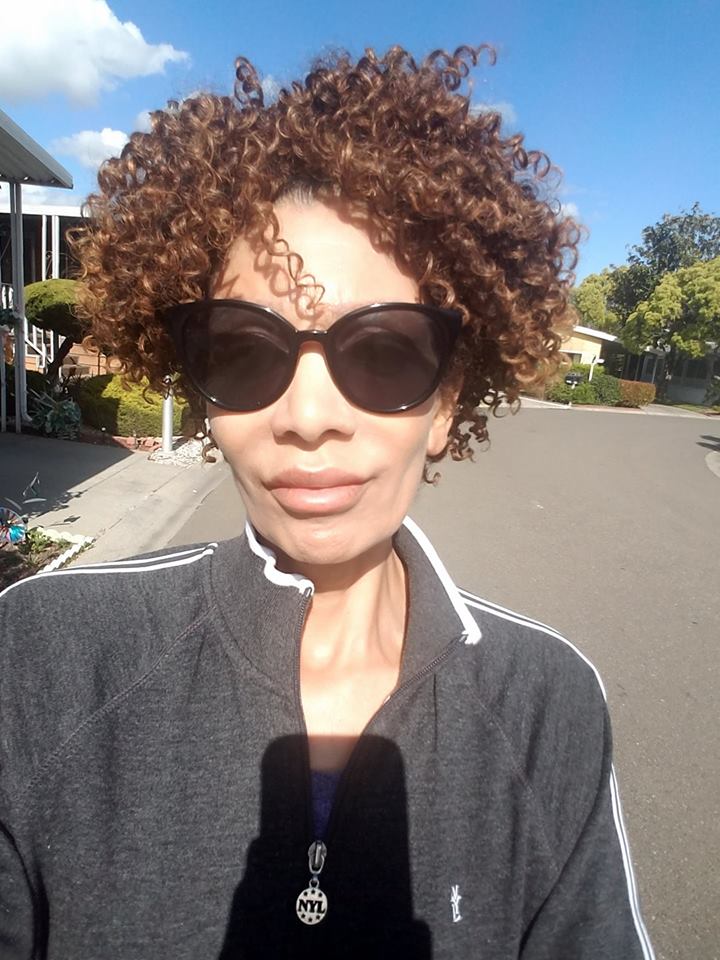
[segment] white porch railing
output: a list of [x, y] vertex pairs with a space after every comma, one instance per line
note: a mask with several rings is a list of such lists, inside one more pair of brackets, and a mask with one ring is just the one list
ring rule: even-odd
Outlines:
[[[38, 367], [43, 373], [55, 357], [55, 338], [52, 332], [44, 330], [29, 323], [24, 317], [24, 338], [26, 347], [38, 360]], [[0, 286], [0, 306], [6, 309], [13, 307], [13, 289], [11, 284], [3, 283]]]

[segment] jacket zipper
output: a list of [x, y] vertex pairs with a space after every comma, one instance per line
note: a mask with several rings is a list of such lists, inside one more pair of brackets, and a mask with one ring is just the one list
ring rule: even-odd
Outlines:
[[301, 670], [301, 639], [308, 605], [313, 592], [309, 587], [304, 591], [297, 625], [296, 644], [295, 673], [294, 681], [296, 708], [303, 737], [304, 765], [303, 775], [306, 798], [306, 834], [311, 840], [314, 830], [309, 746], [306, 723], [302, 706], [300, 678]]
[[453, 639], [435, 658], [393, 690], [373, 714], [358, 738], [339, 781], [326, 832], [326, 848], [328, 848], [337, 830], [337, 824], [340, 819], [340, 812], [361, 747], [363, 737], [375, 723], [384, 710], [408, 688], [436, 670], [443, 662], [449, 658], [454, 649], [462, 644], [462, 638], [458, 637]]
[[446, 660], [457, 646], [461, 645], [462, 636], [454, 638], [440, 654], [391, 692], [371, 717], [358, 738], [339, 781], [328, 824], [325, 842], [314, 836], [313, 800], [312, 793], [308, 734], [302, 704], [300, 676], [301, 672], [301, 639], [308, 603], [313, 591], [309, 588], [304, 592], [298, 624], [296, 641], [295, 676], [295, 693], [296, 707], [304, 740], [306, 811], [306, 831], [309, 844], [308, 855], [312, 857], [314, 849], [323, 848], [322, 866], [336, 831], [340, 808], [344, 799], [361, 744], [362, 738], [375, 722], [385, 708], [410, 686], [424, 678]]

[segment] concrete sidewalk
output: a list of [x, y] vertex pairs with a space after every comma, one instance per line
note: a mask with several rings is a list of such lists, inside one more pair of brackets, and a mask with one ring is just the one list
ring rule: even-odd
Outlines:
[[229, 471], [221, 460], [214, 464], [196, 462], [185, 465], [150, 461], [147, 452], [131, 452], [123, 448], [5, 433], [0, 435], [0, 500], [10, 498], [20, 503], [24, 489], [38, 472], [39, 478], [38, 496], [46, 498], [46, 503], [29, 506], [31, 524], [95, 538], [95, 542], [79, 556], [76, 563], [103, 562], [161, 548], [171, 539], [206, 496], [226, 477]]
[[538, 408], [544, 408], [562, 410], [574, 410], [639, 415], [678, 417], [691, 418], [712, 419], [715, 415], [711, 413], [706, 414], [692, 411], [679, 407], [659, 404], [648, 404], [641, 408], [618, 407], [590, 404], [574, 404], [570, 407], [566, 404], [537, 399], [532, 397], [522, 396], [521, 401], [523, 406], [529, 409]]

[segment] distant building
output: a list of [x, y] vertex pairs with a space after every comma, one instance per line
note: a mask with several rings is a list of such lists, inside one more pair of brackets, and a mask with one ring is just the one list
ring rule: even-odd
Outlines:
[[[669, 380], [666, 396], [669, 400], [679, 403], [703, 404], [708, 390], [715, 377], [720, 376], [720, 354], [717, 343], [707, 342], [708, 353], [702, 358], [683, 357], [680, 361], [679, 369]], [[665, 375], [666, 354], [663, 350], [648, 348], [640, 355], [627, 354], [624, 378], [658, 384]]]
[[[623, 379], [659, 384], [665, 374], [666, 353], [662, 350], [648, 347], [640, 354], [633, 354], [623, 347], [616, 336], [577, 324], [572, 334], [563, 344], [563, 350], [575, 363], [590, 364], [594, 359], [603, 359], [603, 371]], [[667, 398], [673, 402], [702, 404], [714, 377], [720, 376], [720, 353], [718, 344], [707, 342], [708, 352], [705, 357], [695, 359], [687, 357], [681, 361], [679, 371], [670, 379], [667, 390]]]
[[[40, 280], [72, 276], [75, 266], [68, 248], [66, 236], [68, 229], [82, 223], [82, 215], [80, 206], [42, 205], [23, 203], [23, 249], [24, 283], [29, 284]], [[9, 205], [6, 191], [0, 189], [0, 283], [5, 288], [10, 286], [12, 281], [11, 242], [11, 229]]]
[[[67, 231], [83, 222], [81, 206], [24, 203], [22, 212], [23, 230], [23, 268], [25, 285], [42, 280], [72, 277], [76, 274], [77, 266], [70, 251], [67, 240]], [[12, 265], [11, 218], [7, 194], [0, 190], [0, 306], [12, 307]], [[43, 371], [53, 359], [57, 345], [52, 333], [28, 325], [26, 341], [25, 365], [27, 369]], [[96, 374], [106, 372], [106, 362], [103, 356], [77, 344], [65, 359], [62, 370], [63, 374]]]
[[603, 349], [607, 344], [617, 342], [617, 337], [608, 333], [583, 326], [579, 325], [574, 327], [572, 335], [563, 343], [563, 351], [574, 363], [589, 364], [600, 359], [604, 359]]

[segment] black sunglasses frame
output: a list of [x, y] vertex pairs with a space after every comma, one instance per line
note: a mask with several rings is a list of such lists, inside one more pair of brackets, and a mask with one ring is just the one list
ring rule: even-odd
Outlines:
[[[266, 408], [280, 398], [290, 385], [295, 374], [301, 346], [309, 341], [322, 344], [328, 369], [337, 388], [351, 402], [365, 410], [377, 413], [394, 413], [409, 410], [424, 402], [440, 385], [462, 327], [462, 314], [458, 311], [429, 304], [400, 302], [378, 302], [357, 308], [339, 317], [326, 329], [299, 330], [283, 316], [271, 308], [257, 303], [236, 299], [206, 299], [170, 306], [159, 311], [159, 317], [168, 327], [180, 364], [194, 387], [204, 398], [222, 409], [234, 412], [249, 412]], [[344, 328], [358, 317], [374, 318], [389, 310], [406, 310], [423, 314], [435, 322], [435, 340], [438, 347], [438, 370], [427, 390], [409, 402], [387, 408], [371, 407], [359, 403], [350, 396], [336, 377], [334, 344]], [[284, 331], [284, 338], [288, 351], [288, 376], [282, 380], [282, 389], [268, 401], [259, 403], [251, 407], [232, 405], [209, 392], [193, 373], [192, 358], [187, 355], [185, 330], [194, 317], [205, 314], [217, 306], [258, 314], [266, 319], [271, 317], [278, 330]]]

